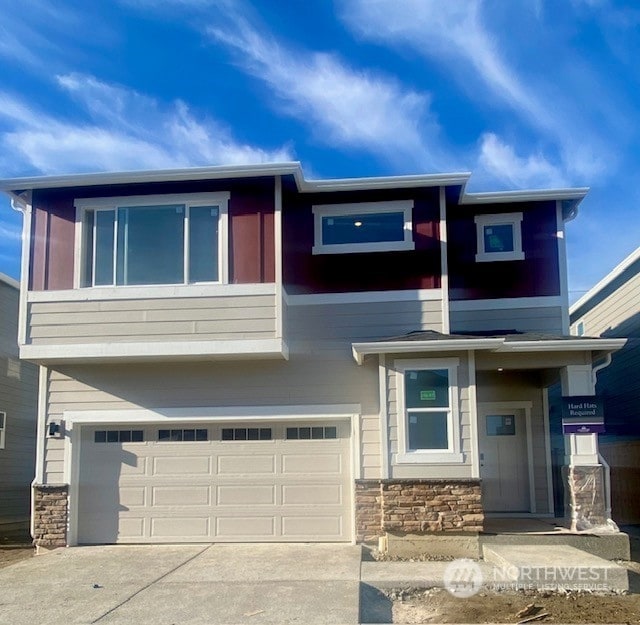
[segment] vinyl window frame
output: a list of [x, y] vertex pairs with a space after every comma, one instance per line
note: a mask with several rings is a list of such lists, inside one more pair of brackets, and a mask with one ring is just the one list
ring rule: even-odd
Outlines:
[[[464, 455], [461, 450], [461, 428], [460, 395], [458, 385], [458, 369], [461, 362], [456, 358], [448, 359], [424, 359], [396, 360], [394, 366], [396, 381], [396, 392], [398, 439], [398, 452], [395, 459], [396, 464], [462, 464], [464, 460]], [[448, 408], [443, 407], [408, 409], [414, 412], [447, 412], [447, 429], [448, 449], [421, 449], [413, 450], [409, 448], [408, 412], [405, 403], [405, 376], [408, 371], [424, 371], [426, 370], [447, 370], [449, 387], [448, 395], [449, 401]]]
[[[102, 289], [106, 288], [133, 289], [149, 286], [170, 288], [177, 286], [207, 284], [229, 284], [229, 231], [228, 208], [230, 192], [166, 194], [87, 198], [75, 198], [74, 205], [76, 211], [75, 220], [74, 289]], [[118, 217], [118, 209], [125, 207], [129, 208], [142, 207], [156, 208], [171, 205], [184, 205], [185, 209], [183, 234], [184, 240], [183, 260], [184, 278], [182, 283], [139, 284], [131, 285], [116, 284]], [[199, 206], [217, 206], [219, 211], [218, 230], [218, 281], [189, 282], [189, 208]], [[90, 210], [97, 211], [114, 211], [113, 278], [112, 284], [95, 285], [95, 251], [96, 243], [94, 218], [94, 227], [92, 257], [92, 284], [85, 286], [85, 260], [87, 251], [87, 235], [85, 231], [85, 213]]]
[[[395, 201], [315, 205], [311, 207], [314, 219], [314, 244], [312, 250], [312, 255], [329, 254], [341, 254], [394, 251], [408, 251], [416, 249], [413, 237], [413, 220], [412, 216], [414, 204], [413, 200], [399, 200]], [[404, 223], [404, 240], [398, 241], [355, 243], [323, 244], [322, 219], [328, 217], [341, 217], [359, 214], [374, 214], [395, 213], [402, 212]]]
[[0, 411], [0, 450], [5, 449], [6, 434], [7, 422], [7, 415], [5, 411]]
[[[479, 215], [475, 217], [477, 248], [477, 252], [475, 258], [476, 262], [512, 261], [525, 260], [525, 255], [522, 246], [522, 230], [523, 212], [514, 213], [510, 213]], [[513, 235], [513, 250], [504, 252], [487, 251], [485, 248], [485, 228], [494, 225], [506, 225], [511, 226]]]

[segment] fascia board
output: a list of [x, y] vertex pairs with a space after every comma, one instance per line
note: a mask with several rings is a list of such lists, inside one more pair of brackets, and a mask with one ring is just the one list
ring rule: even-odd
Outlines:
[[5, 274], [0, 272], [0, 282], [4, 283], [9, 286], [18, 290], [20, 289], [20, 284], [18, 281], [11, 277]]
[[596, 339], [568, 340], [525, 341], [518, 341], [506, 342], [494, 351], [499, 352], [540, 352], [563, 351], [616, 351], [622, 348], [626, 343], [628, 339]]
[[492, 192], [465, 193], [461, 199], [459, 204], [477, 204], [498, 203], [514, 201], [522, 202], [527, 201], [561, 200], [572, 200], [578, 202], [582, 200], [590, 190], [587, 186], [580, 188], [554, 189], [530, 190], [502, 191]]
[[609, 284], [619, 276], [640, 257], [640, 247], [639, 247], [628, 256], [601, 280], [597, 283], [586, 293], [570, 306], [569, 311], [570, 315], [572, 315]]
[[249, 177], [273, 175], [294, 175], [299, 186], [303, 180], [300, 162], [284, 162], [268, 164], [185, 168], [166, 170], [149, 170], [122, 172], [104, 172], [81, 174], [17, 178], [0, 180], [0, 190], [11, 193], [17, 190], [51, 188], [78, 187], [103, 185], [174, 181], [186, 181], [212, 179]]
[[465, 185], [471, 174], [467, 171], [458, 173], [377, 177], [316, 180], [305, 180], [299, 188], [301, 192], [329, 192], [333, 191], [379, 189], [390, 188], [388, 189], [445, 186]]
[[352, 355], [358, 364], [363, 364], [364, 356], [371, 354], [398, 354], [420, 352], [435, 352], [459, 350], [463, 351], [472, 350], [495, 350], [504, 343], [504, 338], [492, 338], [490, 339], [448, 340], [426, 341], [398, 341], [386, 342], [352, 343]]

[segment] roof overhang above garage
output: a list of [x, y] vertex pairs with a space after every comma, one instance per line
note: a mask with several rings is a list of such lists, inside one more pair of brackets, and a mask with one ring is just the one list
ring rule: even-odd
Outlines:
[[623, 347], [627, 339], [614, 339], [548, 335], [529, 333], [507, 332], [503, 334], [481, 335], [453, 334], [443, 334], [433, 331], [418, 331], [402, 336], [370, 342], [352, 343], [353, 357], [359, 365], [363, 364], [366, 355], [377, 354], [438, 353], [452, 351], [480, 351], [499, 354], [551, 353], [556, 352], [590, 352], [594, 360], [601, 358]]

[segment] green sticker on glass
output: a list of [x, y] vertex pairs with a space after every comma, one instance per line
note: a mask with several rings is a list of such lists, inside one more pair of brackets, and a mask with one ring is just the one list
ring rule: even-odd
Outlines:
[[420, 400], [427, 401], [432, 401], [436, 399], [436, 391], [434, 390], [424, 390], [420, 391]]

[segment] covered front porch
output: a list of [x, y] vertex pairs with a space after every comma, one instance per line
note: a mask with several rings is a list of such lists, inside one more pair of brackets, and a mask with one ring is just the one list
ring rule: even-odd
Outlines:
[[[389, 510], [383, 510], [382, 532], [424, 534], [471, 529], [462, 524], [440, 524], [440, 505], [451, 497], [438, 492], [436, 506], [425, 498], [423, 520], [417, 510], [415, 481], [426, 491], [426, 483], [462, 480], [475, 483], [480, 492], [483, 518], [479, 534], [490, 541], [496, 536], [546, 537], [615, 535], [617, 528], [611, 517], [607, 467], [598, 450], [598, 433], [563, 433], [560, 398], [594, 396], [596, 371], [606, 365], [610, 353], [620, 347], [625, 341], [517, 333], [483, 335], [451, 334], [423, 331], [392, 339], [352, 345], [355, 359], [361, 364], [367, 355], [378, 355], [381, 372], [381, 420], [383, 447], [383, 480], [386, 489], [399, 488], [405, 497], [412, 496], [410, 514], [394, 501]], [[449, 400], [439, 389], [438, 384], [449, 385]], [[465, 501], [460, 501], [460, 518], [464, 519]], [[456, 509], [447, 509], [446, 515], [455, 517]]]

